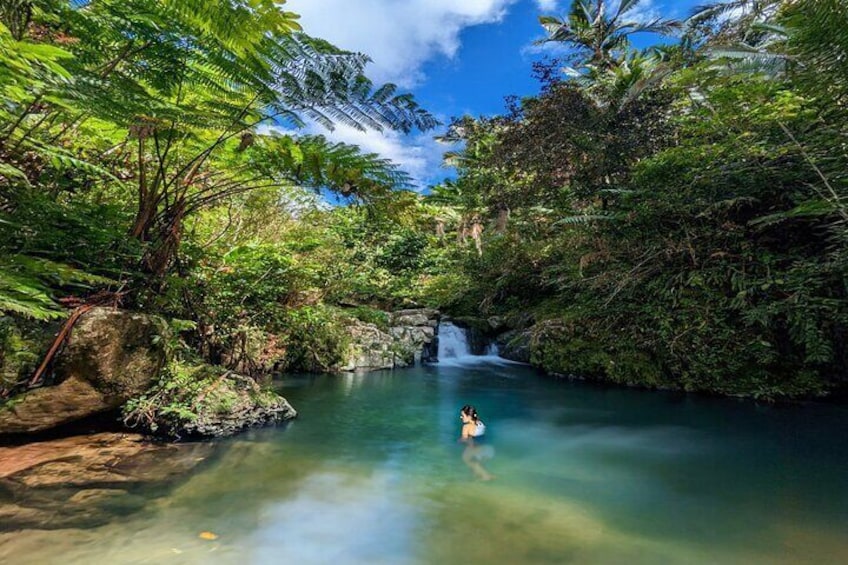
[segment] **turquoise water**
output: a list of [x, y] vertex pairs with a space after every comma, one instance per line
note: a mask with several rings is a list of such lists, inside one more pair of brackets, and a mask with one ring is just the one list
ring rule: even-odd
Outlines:
[[[762, 407], [748, 402], [602, 387], [553, 379], [516, 365], [483, 363], [428, 367], [356, 376], [287, 376], [278, 387], [300, 412], [300, 418], [287, 426], [256, 431], [221, 443], [217, 457], [165, 495], [152, 495], [144, 510], [94, 529], [22, 533], [17, 536], [19, 562], [103, 563], [384, 563], [388, 564], [439, 563], [848, 563], [848, 409], [832, 405]], [[474, 403], [488, 428], [485, 446], [473, 454], [495, 480], [481, 481], [463, 459], [464, 446], [458, 443], [460, 406]], [[205, 530], [220, 536], [211, 542], [197, 538]]]

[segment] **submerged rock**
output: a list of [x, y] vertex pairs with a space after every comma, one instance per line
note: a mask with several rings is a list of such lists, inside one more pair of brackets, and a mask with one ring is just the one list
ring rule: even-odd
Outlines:
[[155, 382], [165, 361], [165, 323], [155, 317], [108, 308], [95, 308], [81, 317], [71, 332], [64, 349], [57, 359], [54, 372], [54, 384], [28, 391], [10, 400], [0, 408], [0, 434], [39, 432], [98, 413], [116, 409], [131, 398], [144, 392]]
[[184, 475], [211, 455], [214, 445], [206, 443], [178, 444], [153, 444], [137, 434], [99, 433], [92, 435], [78, 436], [0, 448], [0, 531], [12, 531], [25, 528], [52, 529], [71, 527], [90, 527], [108, 522], [116, 516], [142, 508], [145, 499], [134, 492], [141, 487], [163, 486]]

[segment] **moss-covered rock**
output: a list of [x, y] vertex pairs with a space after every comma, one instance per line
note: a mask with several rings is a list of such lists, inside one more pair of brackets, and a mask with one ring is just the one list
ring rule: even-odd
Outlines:
[[0, 316], [0, 390], [14, 390], [29, 379], [35, 371], [59, 328], [60, 322], [40, 322], [9, 316]]
[[86, 417], [118, 408], [128, 400], [142, 393], [155, 382], [165, 361], [166, 326], [160, 318], [109, 308], [94, 308], [80, 318], [72, 330], [62, 353], [56, 360], [52, 385], [34, 389], [14, 397], [0, 408], [0, 434], [39, 432]]
[[529, 346], [531, 363], [549, 373], [584, 378], [601, 380], [620, 384], [653, 388], [679, 388], [663, 371], [660, 363], [643, 352], [631, 349], [625, 342], [617, 346], [599, 339], [593, 339], [572, 322], [564, 320], [549, 320], [532, 327]]
[[503, 358], [509, 360], [524, 363], [530, 363], [531, 359], [531, 348], [532, 336], [529, 331], [515, 330], [510, 330], [500, 334], [493, 340], [498, 349], [498, 355]]
[[207, 365], [187, 366], [172, 362], [164, 372], [158, 384], [144, 394], [128, 402], [124, 407], [124, 422], [131, 427], [137, 427], [157, 435], [172, 438], [201, 437], [221, 437], [233, 435], [248, 428], [266, 425], [295, 418], [297, 413], [285, 399], [274, 392], [262, 387], [256, 380], [219, 367]]

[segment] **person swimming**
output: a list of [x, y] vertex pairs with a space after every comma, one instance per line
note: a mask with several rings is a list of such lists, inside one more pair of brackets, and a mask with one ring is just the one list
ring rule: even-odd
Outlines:
[[460, 441], [466, 444], [462, 457], [463, 461], [479, 479], [487, 481], [495, 478], [482, 466], [482, 461], [492, 458], [494, 454], [494, 448], [490, 445], [479, 445], [486, 431], [486, 426], [479, 417], [475, 408], [470, 405], [464, 405], [460, 412], [460, 417], [463, 423]]
[[467, 440], [471, 438], [482, 438], [485, 433], [486, 427], [484, 423], [480, 419], [475, 408], [469, 404], [462, 407], [460, 413], [460, 417], [463, 423], [461, 434], [461, 440]]

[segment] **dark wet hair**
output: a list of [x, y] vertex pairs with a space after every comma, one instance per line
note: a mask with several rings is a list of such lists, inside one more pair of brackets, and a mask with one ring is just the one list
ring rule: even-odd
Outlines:
[[475, 422], [479, 421], [479, 417], [475, 408], [471, 405], [466, 405], [462, 407], [461, 412], [469, 416]]

